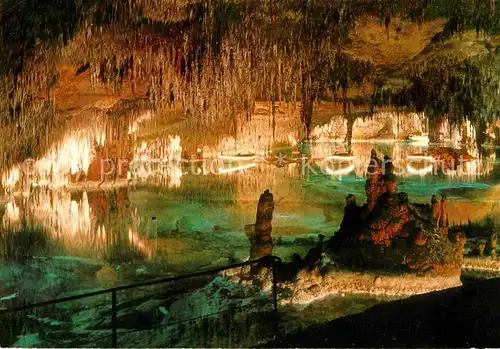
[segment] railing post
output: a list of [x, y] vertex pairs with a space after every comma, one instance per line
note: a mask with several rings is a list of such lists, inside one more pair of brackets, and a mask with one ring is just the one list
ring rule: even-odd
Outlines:
[[273, 302], [274, 312], [276, 313], [278, 312], [278, 308], [277, 285], [277, 272], [276, 270], [277, 260], [273, 258], [272, 264], [272, 268], [273, 288]]
[[112, 347], [115, 348], [117, 347], [117, 297], [116, 290], [113, 290], [112, 293]]

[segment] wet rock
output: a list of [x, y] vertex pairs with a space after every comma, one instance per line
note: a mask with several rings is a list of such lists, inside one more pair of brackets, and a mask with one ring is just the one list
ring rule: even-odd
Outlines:
[[144, 266], [141, 267], [136, 269], [136, 275], [146, 275], [148, 272], [146, 267]]
[[[103, 294], [104, 295], [100, 295], [88, 298], [84, 298], [66, 302], [56, 304], [56, 308], [74, 312], [89, 308], [98, 305], [109, 304], [109, 300], [107, 295]], [[89, 289], [86, 289], [67, 292], [60, 294], [61, 298], [74, 296], [101, 290], [101, 288], [93, 288]]]
[[384, 186], [383, 177], [383, 173], [382, 161], [378, 157], [376, 152], [372, 150], [369, 164], [366, 177], [367, 177], [365, 188], [367, 199], [367, 211], [370, 212], [372, 211], [378, 199], [383, 193], [385, 191]]
[[446, 196], [442, 195], [441, 205], [440, 214], [439, 225], [441, 234], [447, 236], [448, 234], [448, 218], [446, 208]]
[[75, 346], [83, 340], [88, 339], [86, 334], [72, 332], [72, 331], [63, 330], [57, 331], [59, 330], [49, 330], [45, 331], [41, 331], [39, 339], [48, 345], [53, 344], [57, 344], [60, 346]]
[[[249, 287], [244, 289], [244, 297], [253, 297], [258, 296], [259, 292], [260, 291], [258, 287]], [[263, 291], [265, 291], [264, 289]]]
[[17, 299], [18, 294], [16, 293], [11, 294], [6, 296], [4, 296], [0, 298], [0, 302], [14, 300], [16, 297]]
[[272, 279], [267, 278], [267, 279], [262, 280], [260, 287], [264, 292], [271, 292], [273, 288], [273, 284]]
[[245, 225], [245, 232], [246, 236], [250, 239], [253, 239], [255, 236], [255, 224], [248, 224], [250, 225]]
[[317, 284], [316, 284], [309, 287], [309, 292], [311, 292], [314, 296], [318, 296], [319, 295], [321, 291], [321, 287]]
[[414, 239], [414, 244], [418, 246], [424, 246], [426, 245], [428, 240], [425, 236], [423, 231], [419, 231], [416, 236], [415, 241]]
[[[398, 272], [429, 273], [437, 275], [459, 275], [465, 237], [448, 238], [448, 223], [445, 195], [439, 204], [435, 196], [431, 199], [431, 205], [410, 204], [407, 193], [397, 193], [397, 179], [393, 173], [392, 161], [386, 156], [383, 162], [379, 159], [375, 151], [373, 151], [367, 173], [366, 188], [367, 202], [364, 206], [358, 207], [353, 196], [347, 198], [344, 219], [338, 232], [328, 241], [326, 252], [337, 262], [344, 267], [353, 268], [392, 270]], [[316, 258], [312, 263], [318, 267], [321, 263], [320, 258]]]
[[213, 230], [216, 233], [224, 233], [224, 232], [223, 228], [219, 225], [214, 225]]
[[165, 305], [166, 301], [164, 300], [160, 300], [152, 299], [140, 304], [141, 305], [136, 306], [135, 309], [141, 312], [150, 313], [157, 311], [161, 306]]
[[214, 267], [223, 266], [229, 265], [231, 261], [230, 260], [228, 257], [221, 257], [212, 263], [212, 264]]
[[158, 309], [162, 315], [163, 314], [165, 316], [167, 316], [169, 313], [167, 309], [163, 306], [160, 306]]
[[240, 284], [244, 286], [249, 286], [253, 284], [253, 280], [248, 279], [244, 279], [240, 281]]
[[433, 195], [431, 201], [432, 212], [433, 218], [437, 221], [439, 220], [440, 214], [440, 208], [436, 195]]
[[[251, 285], [252, 280], [242, 280], [241, 284], [234, 284], [228, 279], [224, 277], [217, 277], [208, 285], [173, 302], [169, 308], [169, 315], [163, 320], [167, 323], [217, 314], [223, 309], [237, 309], [243, 307], [248, 308], [248, 312], [257, 311], [262, 311], [261, 306], [248, 306], [255, 301], [258, 305], [261, 301], [270, 302], [269, 296], [259, 291], [259, 289]], [[254, 292], [254, 296], [249, 298], [250, 292]]]
[[37, 326], [41, 326], [47, 329], [55, 330], [68, 329], [72, 326], [70, 322], [66, 321], [61, 321], [56, 319], [45, 317], [39, 317], [32, 315], [27, 315], [27, 319], [37, 324]]
[[311, 270], [312, 270], [317, 266], [325, 267], [325, 262], [323, 257], [325, 257], [324, 252], [323, 254], [324, 246], [323, 248], [324, 241], [324, 237], [323, 234], [316, 246], [310, 250], [304, 259], [303, 264]]

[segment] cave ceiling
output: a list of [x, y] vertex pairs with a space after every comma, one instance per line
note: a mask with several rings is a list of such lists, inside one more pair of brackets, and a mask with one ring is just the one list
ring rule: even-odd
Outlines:
[[[405, 107], [438, 115], [448, 114], [488, 122], [497, 119], [498, 81], [497, 48], [499, 44], [500, 12], [495, 0], [355, 0], [351, 1], [293, 0], [154, 0], [104, 1], [86, 0], [2, 0], [0, 11], [2, 51], [0, 69], [0, 121], [4, 129], [11, 129], [13, 136], [21, 130], [27, 131], [24, 138], [30, 139], [40, 132], [39, 120], [49, 120], [54, 123], [90, 110], [111, 110], [124, 100], [146, 102], [156, 111], [173, 110], [203, 125], [214, 124], [229, 119], [236, 125], [238, 119], [248, 118], [257, 100], [293, 102], [298, 101], [306, 105], [332, 97], [370, 105]], [[307, 123], [306, 109], [301, 115], [303, 122]]]

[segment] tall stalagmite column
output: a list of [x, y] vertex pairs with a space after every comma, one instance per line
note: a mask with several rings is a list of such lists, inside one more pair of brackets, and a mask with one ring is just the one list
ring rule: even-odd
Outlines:
[[384, 191], [383, 187], [384, 183], [383, 178], [383, 165], [382, 160], [379, 159], [375, 150], [371, 151], [370, 163], [366, 175], [367, 179], [365, 184], [365, 188], [367, 199], [367, 213], [370, 213], [373, 209], [380, 195]]
[[267, 241], [272, 240], [271, 234], [272, 232], [272, 222], [274, 207], [274, 202], [273, 195], [268, 189], [260, 196], [257, 210], [256, 219], [255, 229], [256, 233], [256, 238], [262, 241]]

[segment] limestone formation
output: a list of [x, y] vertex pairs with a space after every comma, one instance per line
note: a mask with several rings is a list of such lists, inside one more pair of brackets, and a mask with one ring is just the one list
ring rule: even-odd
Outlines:
[[372, 149], [370, 160], [370, 162], [367, 173], [367, 180], [365, 185], [365, 189], [367, 198], [367, 204], [368, 212], [371, 212], [373, 209], [379, 196], [382, 194], [383, 190], [382, 165], [382, 161], [378, 158], [376, 152]]
[[251, 242], [251, 259], [257, 259], [272, 254], [273, 242], [271, 232], [272, 234], [272, 222], [274, 207], [274, 202], [273, 195], [268, 189], [260, 196], [258, 204], [255, 225], [246, 227], [246, 233], [249, 237]]
[[383, 161], [380, 160], [373, 149], [371, 153], [370, 163], [367, 172], [367, 179], [365, 187], [367, 198], [367, 213], [372, 212], [379, 199], [386, 193], [397, 193], [398, 188], [397, 180], [394, 174], [394, 167], [391, 157], [385, 156]]
[[392, 160], [386, 156], [382, 164], [375, 151], [372, 151], [370, 165], [368, 169], [366, 185], [367, 203], [363, 206], [357, 206], [355, 197], [351, 195], [347, 197], [344, 217], [340, 229], [328, 243], [329, 252], [337, 262], [347, 267], [376, 268], [422, 273], [432, 273], [443, 276], [459, 275], [465, 239], [464, 234], [448, 234], [448, 221], [446, 207], [446, 196], [439, 203], [434, 195], [430, 205], [414, 204], [409, 202], [407, 193], [397, 193], [397, 179], [393, 172]]
[[483, 257], [487, 256], [496, 258], [497, 254], [497, 234], [495, 231], [495, 226], [491, 218], [487, 218], [485, 222], [477, 223], [468, 222], [467, 224], [461, 225], [454, 225], [449, 228], [449, 234], [451, 237], [460, 233], [468, 237], [466, 251], [467, 249], [466, 257], [477, 257], [475, 256]]
[[490, 248], [490, 255], [494, 257], [496, 257], [497, 239], [497, 234], [494, 232], [492, 232], [490, 236], [489, 244]]
[[407, 277], [418, 275], [432, 276], [436, 280], [444, 280], [451, 285], [459, 284], [463, 252], [466, 238], [464, 233], [455, 231], [448, 233], [448, 226], [445, 196], [440, 203], [434, 195], [430, 205], [410, 203], [407, 193], [397, 192], [397, 179], [393, 172], [392, 160], [386, 156], [382, 162], [373, 150], [366, 180], [367, 204], [358, 207], [355, 195], [349, 195], [346, 199], [346, 205], [343, 219], [339, 230], [325, 243], [321, 242], [309, 252], [305, 259], [292, 262], [298, 269], [297, 278], [304, 273], [308, 275], [318, 274], [325, 278], [332, 273], [332, 279], [342, 270], [348, 269], [352, 271], [357, 270], [390, 273]]

